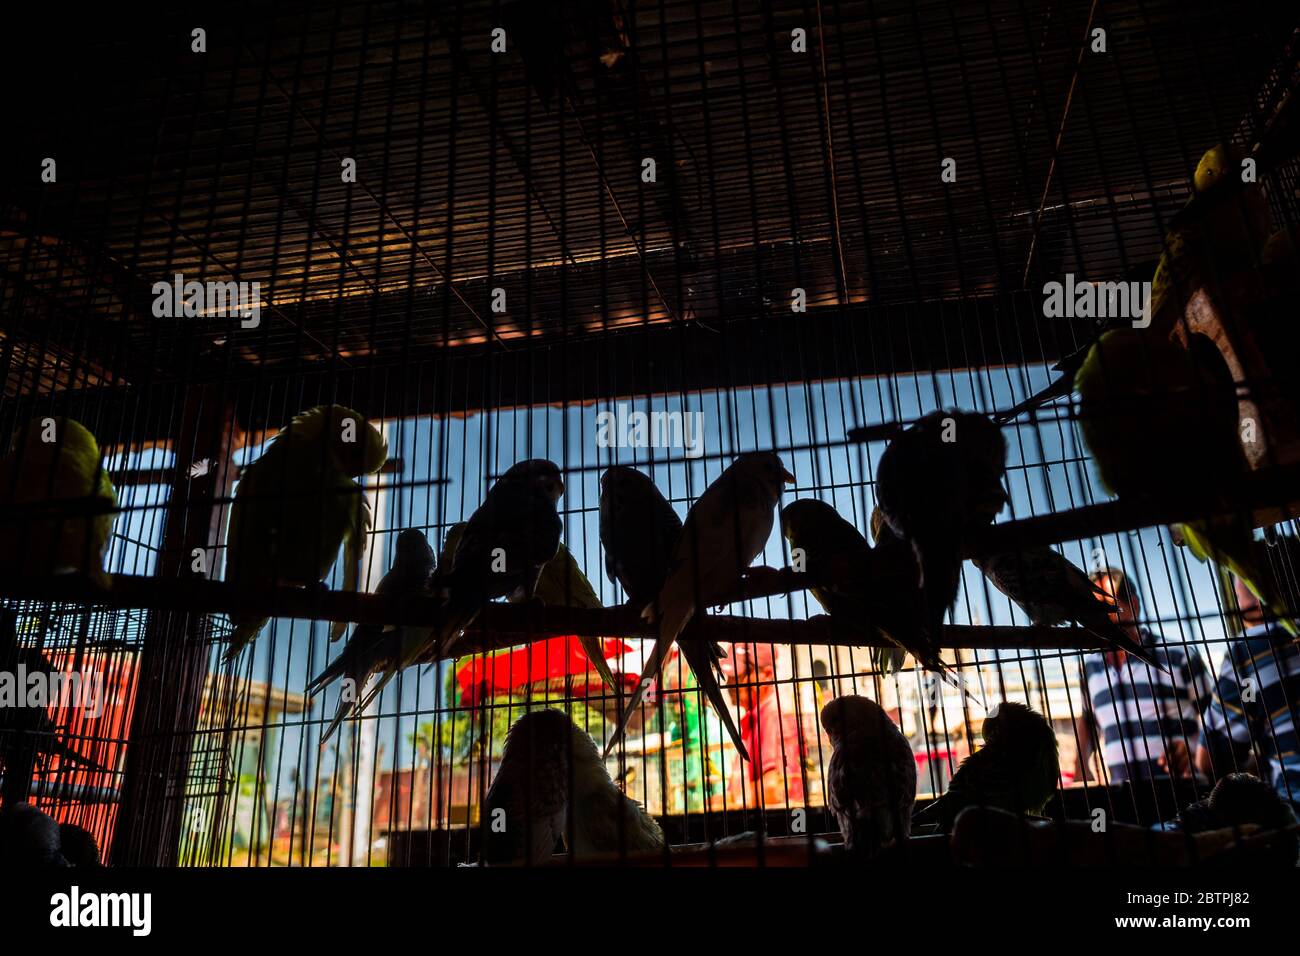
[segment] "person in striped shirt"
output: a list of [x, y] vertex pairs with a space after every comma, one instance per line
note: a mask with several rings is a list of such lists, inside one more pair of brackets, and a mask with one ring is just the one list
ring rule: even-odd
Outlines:
[[1268, 621], [1257, 597], [1239, 580], [1234, 579], [1234, 590], [1240, 618], [1247, 630], [1231, 643], [1218, 672], [1217, 690], [1205, 713], [1201, 749], [1198, 754], [1198, 768], [1212, 779], [1234, 771], [1250, 771], [1271, 784], [1283, 799], [1290, 801], [1300, 812], [1300, 741], [1297, 734], [1297, 713], [1300, 709], [1300, 648], [1276, 621]]
[[1076, 722], [1078, 749], [1075, 779], [1088, 779], [1093, 745], [1100, 744], [1103, 765], [1111, 784], [1163, 776], [1190, 777], [1194, 766], [1193, 752], [1200, 736], [1199, 716], [1212, 691], [1209, 670], [1194, 647], [1165, 644], [1137, 622], [1140, 609], [1138, 596], [1122, 571], [1108, 567], [1091, 575], [1092, 580], [1116, 605], [1112, 616], [1137, 642], [1159, 649], [1159, 659], [1169, 668], [1167, 674], [1117, 649], [1084, 656], [1084, 710]]

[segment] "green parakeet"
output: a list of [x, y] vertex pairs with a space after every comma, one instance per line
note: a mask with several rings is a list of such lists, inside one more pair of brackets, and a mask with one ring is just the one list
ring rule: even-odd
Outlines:
[[947, 793], [916, 817], [918, 822], [936, 815], [942, 831], [951, 832], [956, 817], [965, 809], [974, 806], [990, 807], [1018, 814], [1040, 815], [1056, 790], [1059, 779], [1059, 744], [1050, 723], [1040, 714], [1023, 704], [1004, 700], [985, 720], [983, 726], [984, 747], [966, 758], [951, 779]]
[[879, 705], [864, 696], [845, 695], [825, 704], [819, 717], [834, 749], [826, 773], [826, 804], [836, 819], [848, 853], [859, 860], [870, 860], [884, 850], [907, 840], [911, 829], [911, 817], [917, 789], [917, 767], [912, 749], [904, 736]]
[[[1154, 330], [1123, 328], [1106, 333], [1099, 341], [1078, 373], [1075, 384], [1080, 396], [1080, 424], [1105, 490], [1122, 498], [1154, 498], [1172, 491], [1213, 500], [1247, 471], [1238, 433], [1238, 407], [1231, 385], [1198, 364], [1194, 356]], [[1249, 520], [1233, 512], [1224, 516], [1188, 522], [1177, 527], [1193, 554], [1200, 560], [1212, 559], [1242, 579], [1292, 634], [1297, 633], [1288, 602], [1260, 556]]]
[[[260, 457], [244, 470], [235, 492], [229, 523], [226, 580], [251, 588], [280, 585], [313, 586], [325, 580], [344, 546], [344, 590], [356, 591], [371, 521], [370, 508], [362, 488], [353, 478], [378, 472], [387, 460], [387, 443], [380, 431], [354, 410], [335, 405], [315, 407], [297, 416], [273, 438]], [[231, 660], [260, 633], [268, 618], [235, 612], [230, 615], [233, 628], [225, 660]], [[346, 623], [336, 622], [331, 628], [331, 640], [337, 640], [347, 629]]]
[[101, 462], [100, 448], [91, 432], [70, 417], [46, 417], [32, 420], [16, 435], [11, 452], [0, 461], [0, 507], [7, 509], [0, 528], [0, 562], [7, 573], [18, 576], [74, 572], [84, 574], [101, 587], [111, 587], [111, 578], [102, 567], [110, 539], [117, 505], [115, 489]]
[[[590, 609], [602, 607], [602, 603], [586, 576], [564, 544], [560, 542], [555, 556], [542, 567], [534, 595], [547, 605], [576, 607]], [[618, 686], [605, 656], [602, 638], [594, 636], [578, 635], [578, 639], [593, 667], [597, 670], [606, 686], [617, 694]], [[517, 593], [511, 600], [522, 600], [522, 594]]]
[[[430, 643], [433, 627], [391, 626], [365, 624], [357, 627], [339, 656], [307, 686], [306, 693], [314, 696], [337, 677], [350, 681], [342, 688], [335, 716], [320, 739], [322, 744], [327, 741], [349, 713], [362, 713], [368, 704], [399, 671], [415, 662]], [[407, 528], [398, 535], [394, 562], [376, 588], [374, 593], [390, 596], [409, 596], [429, 593], [429, 583], [435, 569], [434, 553], [422, 531]], [[383, 674], [375, 688], [363, 698], [362, 694], [371, 675]]]
[[557, 555], [563, 526], [556, 506], [565, 489], [559, 467], [547, 460], [531, 459], [513, 464], [489, 490], [484, 501], [456, 535], [455, 550], [435, 575], [430, 587], [446, 596], [433, 644], [440, 656], [447, 657], [463, 633], [487, 603], [496, 598], [508, 597], [519, 591], [524, 599], [533, 598], [543, 566]]
[[930, 647], [937, 646], [945, 617], [957, 598], [964, 550], [972, 534], [989, 525], [1008, 499], [1001, 483], [1005, 470], [1006, 446], [999, 427], [982, 414], [955, 410], [929, 412], [888, 445], [877, 467], [877, 497], [884, 522], [913, 552], [920, 569], [919, 583], [927, 606], [923, 627]]
[[523, 715], [509, 729], [499, 768], [485, 799], [481, 816], [484, 830], [484, 858], [490, 864], [539, 864], [548, 862], [561, 838], [578, 856], [625, 851], [637, 854], [663, 848], [664, 836], [655, 819], [614, 785], [592, 738], [559, 710], [538, 710]]
[[[621, 584], [633, 607], [643, 607], [658, 595], [672, 566], [672, 554], [679, 541], [683, 525], [672, 506], [660, 492], [649, 476], [629, 467], [611, 466], [602, 475], [599, 507], [601, 540], [606, 554], [606, 569], [609, 580]], [[708, 639], [678, 634], [678, 646], [696, 681], [726, 729], [733, 743], [743, 755], [747, 752], [719, 683], [721, 648]], [[612, 748], [623, 731], [621, 727], [607, 746]]]

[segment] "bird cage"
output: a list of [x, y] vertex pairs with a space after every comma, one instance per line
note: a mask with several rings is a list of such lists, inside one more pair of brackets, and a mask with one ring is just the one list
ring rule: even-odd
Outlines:
[[[1135, 863], [1275, 852], [1288, 835], [1296, 646], [1276, 636], [1272, 718], [1227, 738], [1219, 725], [1248, 645], [1219, 570], [1253, 578], [1264, 601], [1247, 625], [1282, 634], [1298, 596], [1292, 553], [1300, 402], [1285, 363], [1294, 350], [1298, 45], [1295, 16], [1274, 3], [788, 2], [501, 0], [422, 5], [342, 1], [190, 14], [116, 10], [57, 25], [61, 47], [8, 50], [13, 105], [0, 189], [0, 396], [3, 666], [85, 678], [59, 698], [0, 700], [4, 813], [32, 807], [63, 826], [63, 858], [118, 866], [805, 865], [905, 858], [936, 864], [1007, 862], [1018, 828], [1032, 827], [1036, 860], [1104, 814]], [[1182, 346], [1193, 372], [1110, 365], [1106, 335], [1142, 330], [1142, 305], [1163, 285], [1169, 323], [1151, 337]], [[1038, 798], [977, 793], [963, 815], [952, 803], [1013, 736], [1037, 754]], [[1205, 437], [1208, 483], [1175, 466], [1151, 489], [1099, 450], [1171, 460], [1214, 430], [1227, 401], [1245, 463]], [[850, 759], [890, 767], [896, 817], [856, 836], [843, 811]], [[1145, 733], [1126, 730], [1119, 685], [1150, 699], [1169, 686], [1184, 709]], [[1211, 795], [1255, 775], [1274, 817], [1228, 817]], [[1265, 218], [1257, 243], [1231, 245], [1216, 225], [1249, 206]], [[1150, 407], [1171, 419], [1205, 406], [1181, 443], [1159, 438]], [[1231, 158], [1215, 190], [1197, 182], [1198, 160], [1218, 143]], [[1146, 402], [1117, 430], [1107, 401]], [[1101, 861], [1101, 844], [1082, 842], [1078, 861]]]

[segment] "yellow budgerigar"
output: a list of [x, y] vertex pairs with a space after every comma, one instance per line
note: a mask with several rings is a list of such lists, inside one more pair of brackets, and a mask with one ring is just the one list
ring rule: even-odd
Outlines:
[[100, 448], [93, 434], [77, 421], [67, 417], [45, 417], [32, 420], [17, 434], [10, 453], [0, 461], [0, 507], [5, 511], [0, 523], [0, 550], [9, 573], [23, 575], [75, 572], [85, 574], [101, 586], [108, 587], [112, 581], [102, 566], [111, 535], [117, 502], [115, 490], [101, 460]]
[[[1238, 404], [1230, 382], [1153, 328], [1143, 330], [1123, 327], [1106, 333], [1096, 344], [1076, 376], [1082, 430], [1106, 490], [1123, 498], [1155, 499], [1169, 493], [1222, 501], [1225, 488], [1244, 477], [1247, 465], [1238, 435]], [[1186, 522], [1177, 528], [1197, 559], [1212, 559], [1241, 578], [1292, 633], [1296, 633], [1290, 606], [1260, 557], [1250, 520], [1231, 511], [1225, 500], [1218, 516]]]

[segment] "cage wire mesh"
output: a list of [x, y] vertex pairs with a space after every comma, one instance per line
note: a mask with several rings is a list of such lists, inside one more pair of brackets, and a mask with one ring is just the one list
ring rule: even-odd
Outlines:
[[[4, 591], [16, 651], [99, 689], [99, 707], [72, 697], [46, 702], [45, 743], [31, 767], [14, 756], [24, 730], [6, 724], [5, 794], [91, 832], [106, 862], [218, 866], [431, 865], [481, 861], [508, 729], [528, 711], [559, 708], [603, 746], [614, 734], [655, 642], [607, 568], [600, 505], [604, 470], [626, 464], [648, 475], [681, 518], [740, 453], [771, 449], [795, 479], [779, 500], [821, 499], [868, 537], [889, 424], [911, 425], [938, 408], [995, 414], [1050, 384], [1054, 363], [1095, 339], [1096, 317], [1045, 311], [1046, 283], [1149, 283], [1210, 146], [1285, 143], [1298, 127], [1286, 109], [1300, 73], [1295, 14], [1272, 2], [758, 2], [499, 1], [243, 4], [192, 15], [141, 9], [60, 26], [66, 49], [11, 106], [2, 190], [3, 431], [16, 447], [26, 422], [74, 419], [94, 434], [116, 494], [105, 587], [41, 563], [32, 500], [7, 498]], [[916, 662], [887, 674], [869, 647], [890, 644], [869, 627], [845, 638], [803, 584], [724, 592], [695, 628], [723, 644], [722, 689], [749, 755], [743, 760], [682, 654], [671, 652], [604, 764], [616, 786], [652, 814], [677, 857], [726, 838], [766, 863], [804, 861], [841, 840], [828, 803], [833, 745], [818, 716], [827, 701], [854, 693], [876, 700], [912, 748], [921, 809], [988, 740], [986, 719], [1000, 700], [1027, 704], [1049, 721], [1061, 752], [1046, 817], [1149, 826], [1172, 818], [1230, 770], [1251, 769], [1290, 798], [1300, 664], [1289, 640], [1276, 643], [1268, 717], [1203, 766], [1195, 758], [1208, 715], [1242, 670], [1227, 578], [1172, 537], [1162, 495], [1108, 505], [1072, 402], [1058, 401], [1005, 424], [1007, 504], [994, 526], [1009, 549], [1051, 544], [1079, 569], [1120, 568], [1138, 596], [1140, 622], [1177, 661], [1165, 686], [1135, 659], [1117, 665], [1093, 632], [1038, 626], [967, 560], [944, 636], [943, 658], [968, 695]], [[322, 531], [323, 581], [227, 580], [239, 489], [299, 412], [342, 405], [382, 431], [388, 459], [358, 479], [371, 512], [357, 590], [373, 593], [397, 559], [401, 531], [419, 529], [436, 552], [518, 461], [549, 459], [563, 474], [562, 539], [604, 610], [556, 614], [555, 601], [484, 610], [447, 660], [427, 649], [324, 741], [343, 689], [310, 684], [347, 646], [330, 642], [331, 619], [405, 630], [433, 612], [386, 597], [348, 603], [347, 554]], [[1296, 396], [1281, 357], [1294, 353], [1294, 299], [1275, 295], [1265, 306], [1228, 297], [1211, 349], [1266, 437], [1250, 465], [1275, 498], [1229, 502], [1269, 529], [1268, 569], [1285, 597], [1297, 594], [1285, 536], [1295, 534]], [[275, 475], [252, 538], [296, 507], [314, 538], [334, 499], [306, 488], [321, 465], [307, 455]], [[1298, 222], [1296, 164], [1284, 149], [1261, 155], [1257, 190], [1282, 236]], [[778, 520], [754, 565], [801, 570]], [[227, 661], [232, 612], [269, 618], [259, 636]], [[1125, 694], [1149, 695], [1153, 711], [1120, 717]], [[1244, 357], [1239, 322], [1252, 323], [1261, 361]], [[62, 535], [94, 520], [74, 510], [56, 513]], [[9, 457], [8, 496], [23, 485], [21, 457]], [[1276, 275], [1258, 247], [1245, 274]], [[570, 578], [560, 604], [582, 604]], [[272, 565], [296, 544], [276, 540]], [[591, 664], [603, 653], [613, 686]]]

